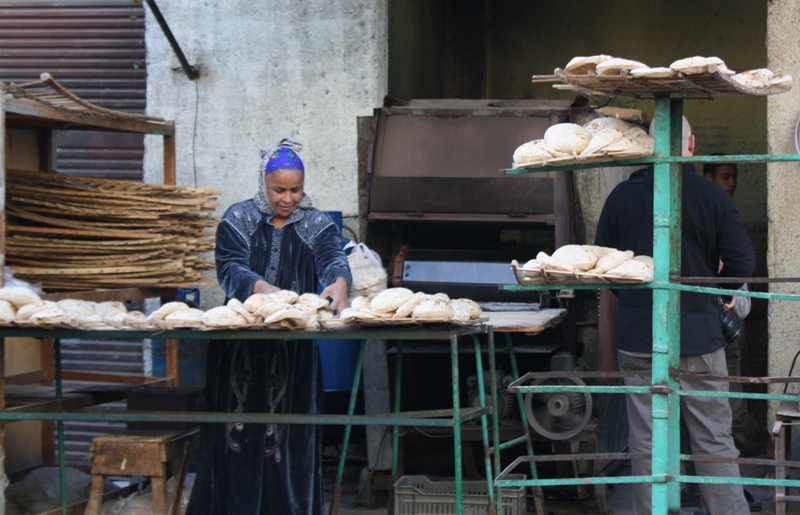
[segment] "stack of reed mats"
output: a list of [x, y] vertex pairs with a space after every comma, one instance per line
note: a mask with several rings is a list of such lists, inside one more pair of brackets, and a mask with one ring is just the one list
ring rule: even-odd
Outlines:
[[184, 287], [209, 283], [202, 278], [202, 271], [214, 268], [201, 254], [214, 250], [214, 232], [218, 219], [214, 215], [220, 191], [186, 187], [75, 177], [53, 172], [47, 173], [11, 171], [6, 178], [7, 196], [6, 259], [16, 278], [39, 284], [46, 290], [146, 287]]

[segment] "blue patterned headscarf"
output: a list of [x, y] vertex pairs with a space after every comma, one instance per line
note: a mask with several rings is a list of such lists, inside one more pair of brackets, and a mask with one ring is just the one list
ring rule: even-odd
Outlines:
[[280, 141], [277, 147], [266, 149], [260, 151], [261, 160], [259, 168], [259, 189], [254, 198], [256, 205], [261, 212], [268, 213], [271, 211], [266, 190], [266, 175], [274, 171], [284, 169], [297, 169], [304, 173], [304, 165], [298, 154], [303, 148], [302, 144], [291, 138], [285, 138]]

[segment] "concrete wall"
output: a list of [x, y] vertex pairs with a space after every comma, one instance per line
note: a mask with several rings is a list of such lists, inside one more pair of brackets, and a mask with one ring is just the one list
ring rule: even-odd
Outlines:
[[[769, 244], [768, 264], [770, 277], [797, 277], [800, 269], [800, 255], [797, 244], [800, 235], [800, 163], [773, 163], [768, 166], [767, 180], [768, 186]], [[800, 41], [797, 37], [797, 28], [800, 23], [800, 0], [786, 0], [769, 3], [767, 42], [770, 69], [800, 78]], [[788, 375], [793, 356], [800, 348], [800, 342], [797, 337], [800, 332], [800, 303], [787, 301], [769, 301], [769, 376]], [[771, 153], [796, 153], [794, 144], [795, 128], [800, 112], [800, 89], [796, 87], [790, 92], [769, 97], [768, 104], [768, 148]], [[772, 284], [769, 291], [800, 294], [800, 284]], [[773, 390], [777, 392], [782, 389], [782, 385], [776, 385]], [[790, 391], [797, 391], [797, 385], [792, 385]]]
[[[293, 136], [306, 146], [301, 154], [307, 169], [306, 190], [319, 209], [357, 213], [357, 151], [356, 116], [370, 115], [372, 108], [380, 106], [386, 92], [387, 60], [386, 0], [288, 1], [229, 0], [225, 2], [177, 0], [158, 4], [189, 62], [200, 69], [201, 77], [192, 82], [180, 71], [173, 70], [180, 65], [152, 14], [146, 8], [146, 33], [148, 84], [147, 100], [148, 112], [176, 122], [177, 184], [222, 189], [220, 215], [230, 204], [253, 196], [257, 190], [258, 149], [271, 147], [284, 137]], [[162, 178], [162, 145], [159, 137], [146, 138], [145, 181], [160, 182]], [[201, 296], [205, 307], [221, 303], [220, 291], [211, 289]]]

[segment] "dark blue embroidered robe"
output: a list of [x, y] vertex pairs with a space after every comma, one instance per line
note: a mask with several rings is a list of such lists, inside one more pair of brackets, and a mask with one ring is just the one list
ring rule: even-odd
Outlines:
[[[200, 460], [187, 514], [242, 515], [324, 515], [324, 502], [321, 462], [322, 440], [321, 425], [205, 424], [201, 432]], [[302, 293], [317, 292], [318, 279], [325, 287], [341, 277], [352, 283], [348, 262], [341, 248], [337, 228], [328, 215], [311, 207], [306, 196], [280, 230], [269, 223], [273, 215], [259, 212], [252, 200], [237, 203], [228, 209], [217, 229], [215, 257], [219, 284], [228, 297], [246, 301], [255, 280], [263, 279], [280, 288]], [[206, 409], [210, 411], [257, 413], [322, 413], [323, 389], [318, 350], [315, 341], [212, 341], [209, 347], [206, 386]]]

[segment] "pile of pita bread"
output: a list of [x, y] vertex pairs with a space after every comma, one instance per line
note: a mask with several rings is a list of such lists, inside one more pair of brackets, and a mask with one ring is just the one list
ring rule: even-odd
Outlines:
[[173, 329], [265, 329], [320, 330], [319, 319], [333, 317], [332, 312], [325, 310], [329, 302], [312, 293], [299, 295], [293, 291], [282, 290], [269, 294], [253, 294], [243, 302], [231, 298], [226, 305], [215, 307], [206, 311], [193, 308], [181, 302], [172, 302], [166, 303], [147, 317], [147, 322], [156, 328]]
[[148, 316], [139, 311], [128, 311], [123, 302], [99, 302], [71, 299], [57, 301], [43, 300], [33, 291], [24, 287], [0, 287], [0, 326], [40, 327], [45, 328], [70, 328], [84, 330], [166, 330], [189, 329], [207, 330], [234, 329], [315, 330], [368, 321], [380, 321], [394, 323], [468, 322], [481, 316], [481, 308], [471, 299], [451, 299], [444, 293], [431, 295], [402, 288], [391, 288], [367, 297], [360, 296], [353, 299], [351, 307], [344, 310], [338, 317], [328, 310], [329, 301], [311, 293], [299, 295], [293, 291], [283, 290], [268, 294], [253, 294], [243, 302], [236, 299], [229, 300], [226, 305], [215, 307], [206, 311], [191, 307], [183, 302], [167, 302]]
[[542, 166], [578, 162], [596, 162], [600, 160], [608, 160], [649, 156], [654, 153], [654, 139], [641, 127], [613, 117], [599, 117], [582, 126], [577, 124], [569, 123], [556, 124], [548, 128], [544, 135], [544, 139], [535, 140], [525, 143], [516, 149], [513, 156], [514, 167]]
[[632, 282], [649, 282], [653, 280], [653, 259], [649, 256], [635, 256], [632, 251], [622, 251], [614, 248], [586, 245], [565, 245], [556, 250], [551, 256], [542, 251], [533, 259], [520, 266], [516, 260], [512, 262], [512, 268], [518, 271], [522, 283], [553, 282], [564, 280], [583, 283]]
[[[351, 306], [341, 312], [340, 319], [344, 324], [384, 325], [416, 323], [440, 323], [444, 322], [467, 323], [480, 317], [482, 310], [476, 302], [470, 299], [450, 299], [445, 293], [427, 294], [400, 287], [387, 289], [375, 295], [367, 297], [362, 296], [352, 299]], [[323, 321], [323, 325], [328, 325], [329, 321]]]
[[58, 301], [43, 300], [34, 292], [27, 287], [15, 286], [0, 288], [0, 325], [11, 325], [37, 327], [59, 327], [89, 330], [114, 329], [119, 321], [124, 320], [132, 326], [145, 323], [145, 317], [143, 313], [136, 311], [129, 312], [123, 302], [114, 301], [97, 302], [74, 299], [65, 299]]
[[[777, 87], [786, 88], [790, 87], [792, 82], [792, 76], [783, 74], [776, 74], [765, 68], [737, 73], [727, 67], [723, 60], [718, 57], [695, 56], [676, 60], [667, 67], [650, 67], [642, 62], [600, 54], [592, 56], [579, 56], [572, 59], [562, 71], [568, 75], [585, 75], [608, 76], [630, 75], [633, 79], [670, 79], [675, 77], [696, 75], [716, 72], [729, 77], [735, 82], [747, 88], [758, 90], [766, 90]], [[556, 75], [561, 70], [556, 69]]]

